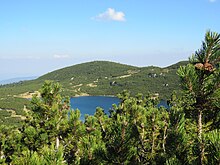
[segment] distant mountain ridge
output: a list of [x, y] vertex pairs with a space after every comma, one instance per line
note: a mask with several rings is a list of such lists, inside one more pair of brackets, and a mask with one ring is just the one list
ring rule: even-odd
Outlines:
[[16, 83], [22, 81], [33, 80], [37, 78], [37, 76], [32, 76], [30, 77], [20, 77], [8, 79], [2, 80], [0, 81], [0, 85], [3, 85], [7, 84]]

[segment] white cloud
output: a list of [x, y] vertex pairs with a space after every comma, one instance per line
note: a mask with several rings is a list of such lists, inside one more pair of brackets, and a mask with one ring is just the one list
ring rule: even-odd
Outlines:
[[63, 59], [70, 58], [70, 56], [68, 55], [61, 55], [55, 54], [53, 57], [56, 59]]
[[216, 0], [209, 0], [209, 2], [216, 2]]
[[123, 21], [127, 20], [125, 18], [125, 14], [123, 12], [119, 11], [114, 11], [116, 10], [112, 8], [108, 8], [105, 12], [98, 15], [93, 19], [97, 20], [112, 21]]

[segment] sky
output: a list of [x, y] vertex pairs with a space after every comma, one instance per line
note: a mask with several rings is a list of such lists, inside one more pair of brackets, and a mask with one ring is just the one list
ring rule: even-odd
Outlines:
[[39, 76], [60, 68], [85, 62], [100, 60], [112, 61], [137, 66], [147, 66], [151, 65], [163, 67], [173, 64], [181, 60], [187, 60], [190, 55], [200, 48], [202, 41], [207, 30], [220, 32], [220, 0], [0, 0], [0, 80], [17, 77], [35, 76]]

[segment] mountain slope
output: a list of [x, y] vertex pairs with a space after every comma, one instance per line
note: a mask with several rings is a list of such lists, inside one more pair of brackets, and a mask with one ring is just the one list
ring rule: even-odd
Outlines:
[[154, 94], [159, 92], [160, 98], [169, 98], [169, 97], [173, 90], [179, 90], [179, 80], [176, 72], [180, 65], [185, 65], [187, 62], [180, 62], [171, 66], [163, 68], [151, 66], [147, 67], [139, 67], [131, 66], [113, 62], [103, 61], [94, 61], [68, 67], [54, 71], [50, 73], [44, 75], [35, 80], [16, 83], [16, 84], [5, 85], [0, 88], [1, 96], [8, 96], [18, 95], [27, 92], [32, 92], [39, 89], [45, 80], [51, 80], [59, 83], [63, 86], [63, 90], [64, 94], [69, 96], [82, 95], [115, 95], [125, 90], [129, 90], [133, 94], [141, 93], [146, 94], [149, 92]]
[[94, 77], [111, 76], [116, 76], [126, 72], [126, 71], [130, 69], [135, 69], [139, 67], [130, 66], [113, 62], [103, 61], [92, 61], [94, 62], [89, 62], [75, 65], [61, 69], [57, 70], [42, 76], [38, 79], [43, 79], [43, 80], [47, 79], [56, 80], [62, 81], [60, 80], [65, 80], [73, 78], [73, 77], [79, 79], [83, 81], [85, 79], [92, 79], [93, 75]]
[[113, 62], [103, 61], [96, 61], [75, 65], [57, 70], [39, 77], [38, 79], [5, 85], [0, 85], [0, 123], [9, 124], [10, 126], [13, 122], [16, 126], [18, 124], [25, 112], [23, 110], [25, 104], [28, 108], [30, 101], [23, 98], [29, 98], [41, 87], [45, 80], [51, 80], [60, 83], [63, 87], [63, 94], [66, 96], [89, 95], [116, 95], [124, 90], [128, 90], [134, 95], [138, 93], [142, 93], [145, 95], [149, 94], [149, 92], [153, 95], [158, 96], [162, 99], [170, 98], [173, 90], [179, 90], [179, 79], [176, 72], [180, 65], [184, 65], [188, 62], [180, 62], [176, 64], [172, 65], [168, 67], [162, 68], [152, 66], [146, 67], [138, 67], [121, 64]]
[[177, 77], [176, 72], [180, 65], [183, 65], [187, 62], [181, 62], [165, 68], [161, 68], [152, 66], [148, 67], [138, 67], [121, 64], [113, 62], [103, 61], [93, 61], [95, 62], [90, 62], [76, 65], [68, 67], [52, 72], [40, 77], [38, 80], [39, 81], [51, 80], [60, 82], [63, 85], [65, 94], [72, 96], [79, 95], [115, 95], [126, 89], [127, 90], [131, 91], [132, 94], [140, 93], [147, 94], [148, 92], [153, 93], [159, 93], [161, 98], [168, 98], [173, 90], [178, 90], [179, 88], [178, 75]]

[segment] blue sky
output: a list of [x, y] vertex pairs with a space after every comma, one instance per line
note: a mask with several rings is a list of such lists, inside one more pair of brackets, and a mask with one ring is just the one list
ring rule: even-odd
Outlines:
[[205, 33], [209, 29], [213, 31], [220, 32], [220, 0], [116, 0], [15, 0], [0, 0], [0, 79], [24, 76], [41, 75], [53, 70], [67, 66], [89, 61], [100, 60], [108, 60], [138, 66], [149, 66], [147, 65], [166, 66], [175, 63], [181, 60], [186, 60], [195, 50], [199, 49]]

